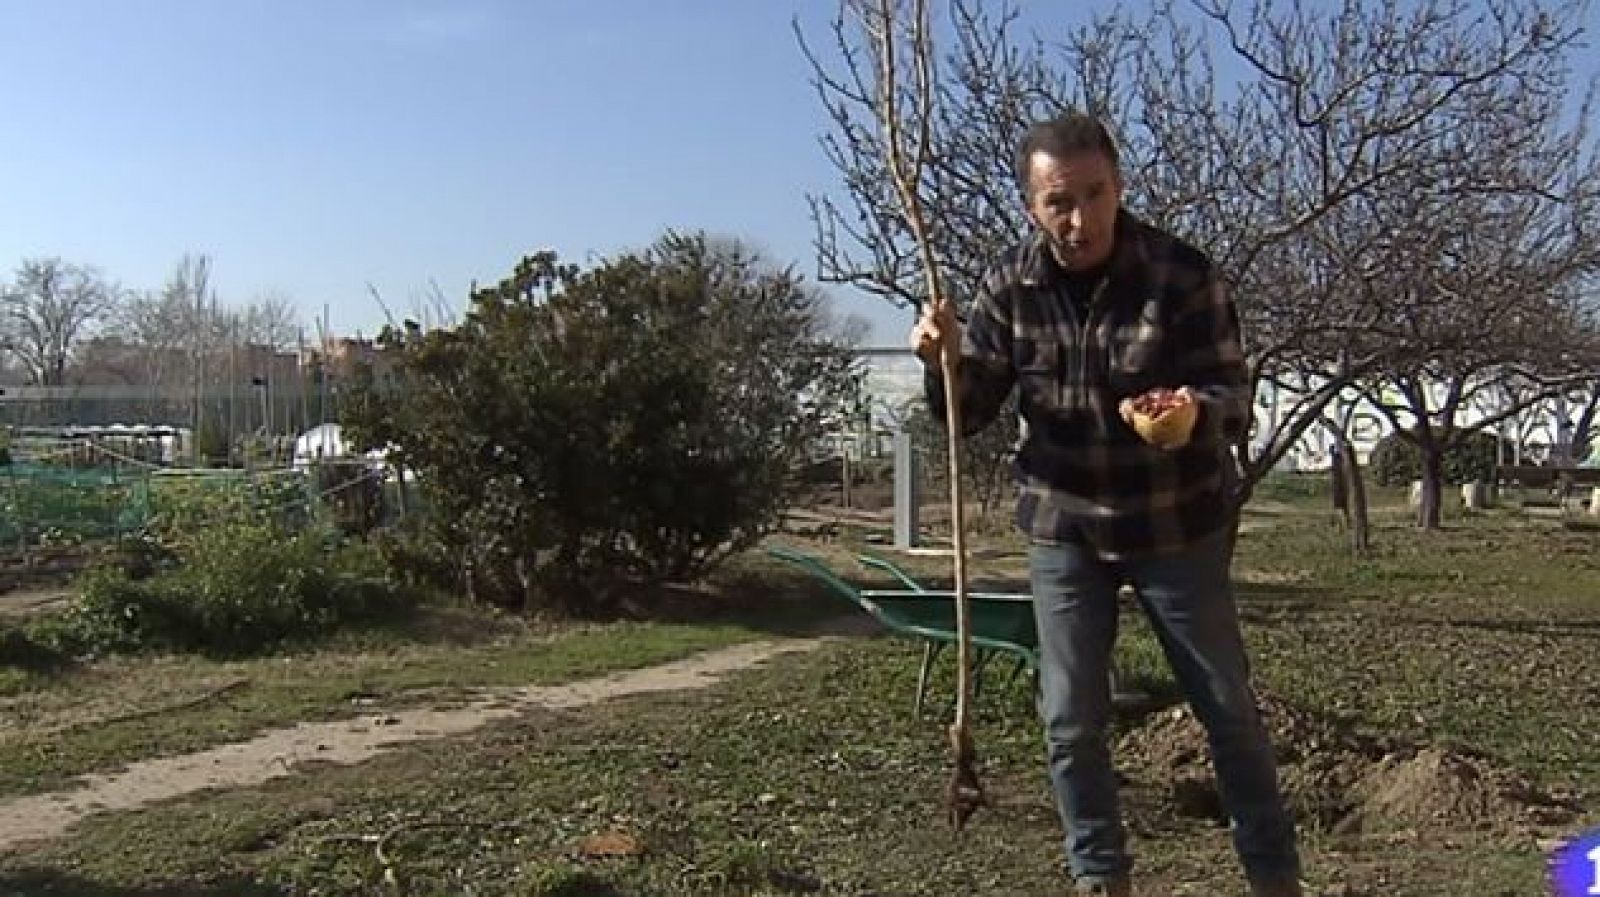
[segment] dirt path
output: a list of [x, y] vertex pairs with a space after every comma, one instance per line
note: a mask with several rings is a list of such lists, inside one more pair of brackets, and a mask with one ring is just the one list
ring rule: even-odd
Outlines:
[[252, 739], [194, 753], [139, 762], [118, 773], [84, 776], [80, 788], [0, 801], [0, 851], [62, 835], [78, 821], [94, 813], [129, 810], [207, 789], [253, 786], [280, 777], [304, 774], [303, 764], [355, 765], [395, 746], [470, 732], [490, 723], [519, 716], [531, 710], [568, 710], [619, 697], [703, 687], [730, 673], [749, 668], [782, 655], [812, 650], [824, 642], [824, 638], [749, 643], [700, 654], [680, 661], [557, 686], [481, 689], [466, 705], [448, 709], [414, 709], [327, 722], [308, 723], [267, 731]]
[[12, 616], [19, 617], [61, 607], [73, 598], [76, 594], [73, 590], [65, 588], [20, 588], [0, 593], [0, 616]]

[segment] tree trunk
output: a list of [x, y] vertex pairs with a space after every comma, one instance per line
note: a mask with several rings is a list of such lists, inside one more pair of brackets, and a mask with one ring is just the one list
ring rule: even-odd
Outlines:
[[1345, 442], [1339, 460], [1344, 470], [1343, 479], [1347, 487], [1348, 507], [1346, 516], [1349, 526], [1352, 551], [1358, 557], [1364, 557], [1370, 550], [1370, 528], [1368, 506], [1361, 469], [1352, 446]]
[[848, 443], [841, 441], [841, 448], [842, 506], [847, 509], [852, 508], [852, 475]]
[[1436, 441], [1430, 439], [1420, 442], [1422, 493], [1418, 513], [1418, 527], [1431, 530], [1441, 527], [1444, 477], [1444, 450]]
[[395, 463], [391, 468], [395, 477], [397, 506], [396, 510], [399, 518], [403, 520], [408, 516], [409, 508], [409, 499], [404, 466]]
[[1600, 382], [1596, 382], [1593, 386], [1587, 403], [1575, 423], [1572, 435], [1573, 452], [1575, 463], [1583, 464], [1594, 452], [1594, 430], [1597, 416], [1600, 412]]
[[1227, 536], [1225, 550], [1225, 560], [1226, 568], [1231, 570], [1237, 547], [1241, 529], [1243, 508], [1248, 503], [1259, 480], [1247, 478], [1241, 474], [1237, 455], [1231, 450], [1223, 450], [1222, 465], [1224, 484], [1224, 495], [1229, 497], [1229, 518], [1226, 524]]
[[1350, 451], [1349, 445], [1340, 437], [1336, 436], [1333, 448], [1332, 462], [1329, 467], [1331, 499], [1334, 510], [1347, 528], [1352, 526], [1348, 484], [1349, 466], [1346, 459]]

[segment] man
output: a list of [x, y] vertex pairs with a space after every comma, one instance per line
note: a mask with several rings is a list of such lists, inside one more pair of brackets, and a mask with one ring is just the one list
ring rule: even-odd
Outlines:
[[[1234, 846], [1257, 897], [1298, 897], [1301, 893], [1294, 827], [1281, 799], [1271, 747], [1258, 713], [1229, 576], [1226, 446], [1244, 431], [1250, 411], [1248, 378], [1234, 309], [1205, 254], [1121, 210], [1122, 183], [1115, 143], [1095, 118], [1071, 114], [1033, 125], [1018, 150], [1017, 175], [1036, 234], [1004, 257], [980, 290], [963, 326], [951, 306], [926, 307], [910, 338], [926, 368], [928, 397], [936, 418], [945, 416], [940, 353], [955, 362], [964, 429], [973, 431], [991, 422], [1013, 387], [1018, 387], [1025, 434], [1016, 463], [1019, 485], [1017, 524], [1030, 538], [1030, 570], [1041, 645], [1041, 704], [1051, 782], [1064, 825], [1068, 864], [1082, 894], [1129, 895], [1131, 869], [1107, 741], [1111, 705], [1107, 673], [1117, 626], [1117, 589], [1132, 583], [1179, 683], [1209, 737], [1224, 808], [1232, 820]], [[1198, 407], [1189, 424], [1157, 445], [1142, 440], [1131, 424], [1135, 398], [1165, 387]]]

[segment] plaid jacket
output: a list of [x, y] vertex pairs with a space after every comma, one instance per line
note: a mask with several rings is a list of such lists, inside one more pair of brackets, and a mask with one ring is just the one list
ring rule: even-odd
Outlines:
[[[1015, 523], [1035, 541], [1085, 543], [1107, 559], [1178, 549], [1218, 531], [1226, 522], [1225, 448], [1247, 429], [1250, 410], [1249, 381], [1235, 310], [1204, 253], [1122, 211], [1107, 272], [1086, 309], [1074, 304], [1041, 236], [1016, 248], [990, 273], [966, 315], [958, 386], [965, 432], [991, 423], [1014, 386], [1019, 387], [1023, 435], [1014, 467], [1020, 489]], [[1202, 408], [1192, 441], [1181, 449], [1166, 451], [1145, 444], [1118, 414], [1119, 401], [1159, 386], [1188, 385], [1200, 396]], [[928, 366], [925, 386], [935, 419], [944, 419], [943, 383], [936, 366]]]

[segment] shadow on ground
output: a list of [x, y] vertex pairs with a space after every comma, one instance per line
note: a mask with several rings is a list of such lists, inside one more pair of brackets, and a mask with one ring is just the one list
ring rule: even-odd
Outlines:
[[39, 895], [60, 895], [64, 897], [281, 897], [285, 892], [275, 887], [238, 879], [224, 879], [211, 882], [130, 887], [91, 881], [56, 870], [27, 868], [18, 870], [0, 870], [0, 897], [35, 897]]
[[59, 652], [32, 639], [23, 632], [9, 628], [0, 628], [0, 668], [11, 667], [34, 673], [48, 673], [60, 671], [71, 665], [71, 659]]
[[1457, 619], [1433, 616], [1417, 616], [1407, 618], [1407, 622], [1428, 625], [1474, 629], [1493, 633], [1517, 635], [1535, 635], [1559, 638], [1600, 639], [1600, 619], [1530, 621], [1523, 619]]

